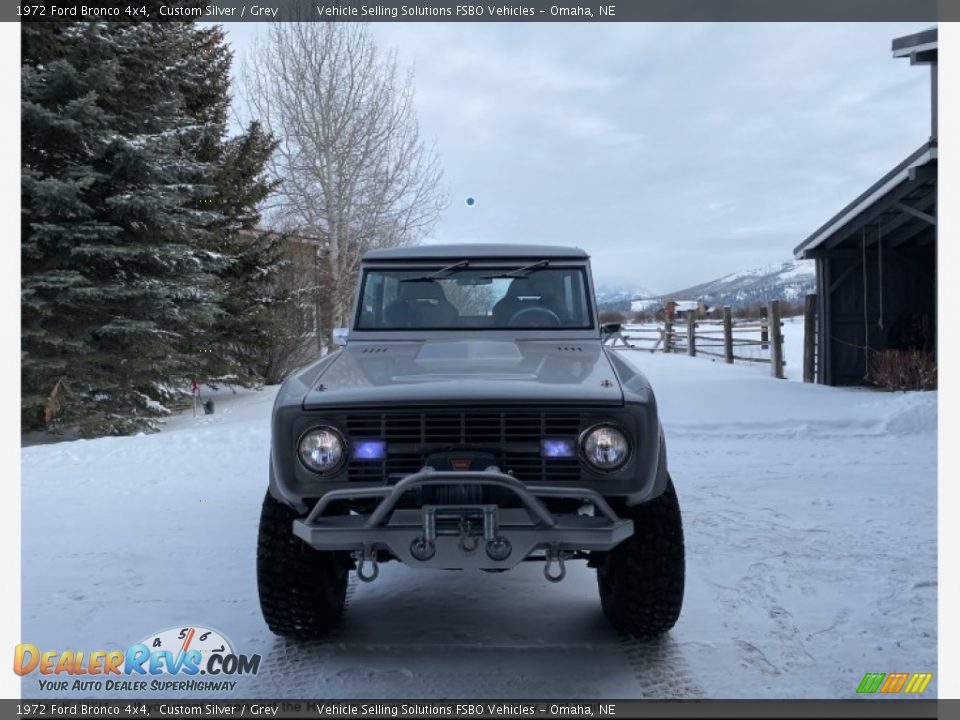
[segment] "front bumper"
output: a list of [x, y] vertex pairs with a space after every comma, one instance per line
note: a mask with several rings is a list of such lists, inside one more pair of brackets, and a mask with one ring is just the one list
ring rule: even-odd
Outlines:
[[[548, 560], [562, 561], [564, 554], [576, 551], [607, 551], [629, 538], [634, 532], [632, 520], [619, 518], [600, 494], [593, 489], [529, 486], [491, 466], [485, 471], [440, 471], [426, 468], [391, 485], [330, 491], [319, 500], [306, 518], [293, 521], [293, 533], [316, 550], [353, 552], [362, 561], [375, 561], [377, 551], [384, 550], [411, 566], [454, 569], [510, 569], [541, 548]], [[421, 486], [459, 484], [493, 485], [514, 492], [524, 506], [519, 509], [506, 509], [493, 505], [425, 505], [418, 509], [394, 509], [405, 492]], [[325, 510], [336, 500], [383, 498], [370, 515], [324, 515]], [[552, 514], [540, 498], [576, 498], [594, 507], [595, 514]]]

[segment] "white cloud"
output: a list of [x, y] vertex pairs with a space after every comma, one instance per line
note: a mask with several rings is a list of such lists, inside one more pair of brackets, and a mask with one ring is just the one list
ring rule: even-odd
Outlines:
[[[432, 236], [443, 241], [543, 242], [578, 245], [592, 253], [598, 278], [613, 281], [623, 278], [668, 289], [788, 258], [794, 246], [927, 138], [929, 125], [928, 70], [891, 57], [890, 39], [922, 29], [919, 24], [775, 24], [373, 23], [375, 35], [384, 47], [395, 47], [402, 63], [416, 65], [416, 105], [425, 136], [436, 138], [454, 200]], [[468, 194], [478, 197], [477, 207], [467, 208], [461, 201]], [[248, 41], [249, 29], [236, 37], [240, 50]]]

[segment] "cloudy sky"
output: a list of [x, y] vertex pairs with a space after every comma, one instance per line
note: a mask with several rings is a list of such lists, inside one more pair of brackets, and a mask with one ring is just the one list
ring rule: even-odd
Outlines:
[[[926, 28], [922, 23], [788, 24], [373, 23], [374, 33], [383, 47], [396, 49], [402, 62], [415, 68], [416, 104], [423, 134], [436, 141], [452, 202], [430, 238], [431, 242], [527, 242], [579, 245], [592, 253], [596, 279], [606, 286], [667, 292], [733, 272], [790, 258], [792, 249], [827, 219], [926, 140], [929, 134], [929, 70], [891, 57], [890, 39]], [[246, 24], [228, 26], [239, 61], [261, 26]]]

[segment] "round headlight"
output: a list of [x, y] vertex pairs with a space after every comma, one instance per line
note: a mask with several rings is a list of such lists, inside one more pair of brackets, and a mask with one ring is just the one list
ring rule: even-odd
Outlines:
[[326, 427], [320, 427], [309, 430], [301, 438], [298, 445], [298, 452], [301, 462], [310, 470], [320, 473], [328, 473], [340, 467], [345, 456], [345, 444], [340, 434], [332, 428]]
[[583, 437], [582, 446], [582, 453], [590, 465], [602, 470], [613, 470], [623, 465], [627, 460], [629, 453], [629, 446], [626, 436], [619, 430], [610, 426], [598, 426], [587, 431]]

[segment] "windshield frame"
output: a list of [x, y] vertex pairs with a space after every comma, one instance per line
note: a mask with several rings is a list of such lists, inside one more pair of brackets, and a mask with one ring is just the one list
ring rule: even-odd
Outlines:
[[[574, 327], [555, 326], [543, 328], [518, 327], [512, 328], [457, 327], [403, 328], [360, 328], [363, 293], [370, 273], [386, 271], [419, 271], [426, 275], [437, 270], [440, 265], [449, 265], [449, 261], [434, 261], [422, 259], [378, 261], [367, 261], [362, 264], [359, 279], [355, 291], [349, 336], [353, 340], [379, 340], [390, 339], [403, 340], [440, 335], [461, 337], [481, 332], [484, 339], [538, 338], [600, 339], [600, 326], [597, 315], [590, 264], [567, 258], [549, 259], [549, 270], [575, 270], [582, 273], [586, 315], [589, 325]], [[527, 260], [514, 258], [484, 259], [467, 258], [470, 270], [503, 272], [506, 278], [508, 271], [540, 259]]]

